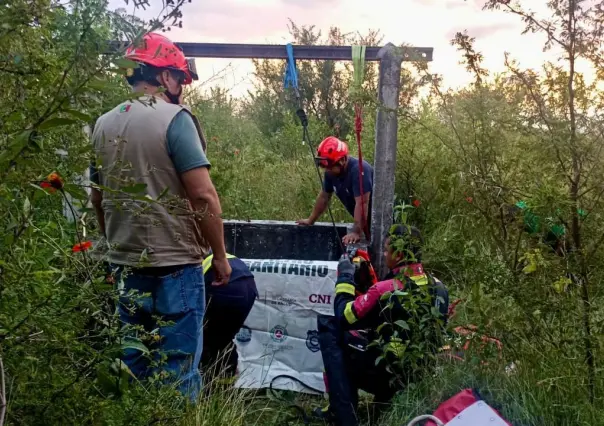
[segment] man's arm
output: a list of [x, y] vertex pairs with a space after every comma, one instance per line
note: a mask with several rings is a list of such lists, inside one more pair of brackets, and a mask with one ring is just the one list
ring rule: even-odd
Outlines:
[[193, 207], [197, 212], [201, 212], [198, 222], [202, 233], [205, 238], [211, 246], [214, 258], [222, 259], [226, 259], [226, 252], [224, 240], [223, 222], [221, 216], [222, 213], [220, 201], [217, 193], [209, 175], [209, 171], [207, 167], [198, 167], [181, 174], [181, 180]]
[[313, 225], [318, 220], [328, 207], [332, 194], [332, 192], [327, 192], [324, 190], [322, 190], [317, 197], [313, 210], [310, 216], [306, 219], [298, 220], [297, 223], [299, 225], [309, 226]]
[[334, 187], [332, 179], [330, 175], [324, 172], [323, 186], [321, 191], [317, 197], [313, 211], [310, 216], [308, 220], [313, 224], [318, 220], [327, 209], [332, 196], [334, 191]]
[[104, 212], [102, 208], [102, 194], [97, 188], [92, 188], [91, 193], [91, 201], [94, 207], [97, 219], [98, 224], [101, 232], [104, 237], [106, 237], [105, 221], [104, 216]]
[[354, 224], [352, 231], [360, 235], [366, 229], [364, 229], [368, 222], [370, 212], [368, 211], [371, 192], [365, 192], [363, 196], [359, 196], [355, 197]]
[[[369, 203], [373, 186], [372, 174], [368, 170], [364, 170], [362, 176], [360, 174], [360, 168], [356, 167], [351, 170], [352, 176], [352, 184], [353, 194], [355, 198], [354, 223], [353, 233], [354, 232], [360, 236], [363, 230], [364, 220], [366, 225], [369, 219]], [[361, 191], [360, 178], [362, 177], [362, 189]], [[364, 205], [364, 211], [363, 208], [363, 203]]]
[[332, 195], [332, 193], [326, 192], [322, 190], [317, 197], [312, 213], [308, 220], [313, 224], [318, 220], [327, 209]]
[[[96, 215], [100, 230], [103, 236], [106, 237], [106, 230], [105, 225], [104, 212], [102, 208], [102, 192], [95, 188], [91, 188], [91, 202], [95, 210]], [[90, 167], [90, 181], [95, 184], [100, 185], [99, 178], [95, 163], [92, 161]]]
[[[375, 286], [370, 287], [367, 293], [356, 297], [356, 287], [354, 281], [354, 266], [341, 261], [338, 267], [338, 277], [335, 288], [334, 315], [342, 328], [347, 330], [354, 329], [362, 329], [368, 326], [366, 317], [379, 303], [381, 294], [379, 289]], [[349, 271], [343, 270], [341, 264], [350, 269]]]
[[219, 197], [209, 175], [210, 164], [204, 152], [200, 137], [192, 117], [188, 112], [183, 110], [177, 114], [170, 124], [167, 133], [167, 150], [176, 170], [179, 174], [188, 197], [195, 211], [200, 212], [199, 226], [204, 237], [211, 246], [215, 259], [224, 260], [226, 256], [224, 240], [223, 224], [221, 216], [222, 212]]

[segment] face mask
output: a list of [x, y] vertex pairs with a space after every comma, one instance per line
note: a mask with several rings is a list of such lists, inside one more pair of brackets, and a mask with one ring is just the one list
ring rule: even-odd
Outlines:
[[177, 95], [171, 93], [170, 91], [166, 89], [164, 92], [164, 93], [169, 100], [172, 104], [180, 104], [180, 97], [182, 93], [182, 85]]
[[170, 103], [178, 105], [180, 102], [179, 98], [182, 93], [182, 86], [179, 86], [179, 92], [176, 94], [172, 94], [168, 88], [168, 86], [162, 77], [161, 79], [160, 77], [159, 82], [164, 89], [163, 94], [167, 97], [170, 102]]

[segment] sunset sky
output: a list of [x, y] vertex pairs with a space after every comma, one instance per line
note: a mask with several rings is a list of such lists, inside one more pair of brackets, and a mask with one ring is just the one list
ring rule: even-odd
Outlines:
[[[554, 58], [554, 53], [542, 53], [544, 36], [531, 34], [521, 35], [523, 25], [518, 17], [499, 11], [482, 11], [485, 0], [376, 0], [369, 1], [352, 0], [192, 0], [184, 9], [183, 29], [174, 29], [167, 35], [175, 41], [235, 43], [274, 43], [285, 44], [291, 41], [287, 27], [289, 17], [298, 25], [314, 25], [325, 32], [332, 26], [338, 26], [345, 32], [357, 31], [364, 33], [371, 29], [378, 29], [386, 41], [395, 44], [407, 43], [412, 45], [434, 48], [434, 60], [431, 64], [432, 71], [443, 75], [445, 86], [458, 87], [466, 84], [471, 79], [459, 63], [460, 56], [449, 42], [456, 32], [465, 30], [477, 40], [475, 46], [485, 57], [484, 65], [490, 70], [499, 71], [503, 69], [504, 52], [508, 51], [525, 67], [539, 67], [545, 60]], [[202, 82], [231, 63], [228, 71], [218, 80], [211, 82], [230, 89], [233, 96], [240, 96], [250, 89], [250, 73], [254, 70], [250, 60], [197, 59], [197, 67]], [[138, 17], [146, 18], [158, 15], [160, 2], [151, 0], [154, 7], [145, 13], [137, 12]], [[546, 0], [531, 0], [534, 12], [544, 12]], [[124, 0], [110, 0], [111, 8], [125, 7]]]

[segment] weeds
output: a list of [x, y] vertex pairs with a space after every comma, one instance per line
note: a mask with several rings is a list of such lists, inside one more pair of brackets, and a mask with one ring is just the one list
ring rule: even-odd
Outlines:
[[[460, 32], [454, 39], [475, 79], [473, 86], [456, 91], [445, 90], [427, 68], [405, 69], [396, 176], [397, 200], [413, 205], [407, 220], [421, 228], [426, 240], [424, 260], [427, 270], [442, 280], [455, 298], [463, 298], [452, 326], [470, 326], [503, 342], [503, 351], [468, 352], [462, 363], [440, 362], [435, 374], [405, 388], [380, 424], [400, 426], [416, 415], [428, 413], [463, 387], [474, 386], [515, 425], [604, 425], [602, 368], [604, 316], [602, 224], [602, 119], [601, 72], [589, 83], [570, 63], [580, 56], [600, 70], [602, 10], [581, 1], [550, 2], [551, 14], [540, 19], [511, 2], [491, 0], [487, 6], [521, 16], [529, 31], [546, 31], [549, 41], [567, 53], [566, 62], [545, 64], [542, 70], [525, 70], [508, 55], [504, 74], [487, 76], [470, 35]], [[54, 2], [14, 0], [0, 9], [0, 83], [3, 99], [0, 110], [0, 357], [5, 377], [1, 381], [0, 409], [6, 425], [269, 425], [294, 424], [295, 413], [263, 391], [241, 390], [210, 378], [197, 406], [188, 406], [173, 388], [123, 379], [107, 388], [103, 378], [125, 374], [117, 363], [123, 335], [113, 310], [117, 290], [106, 282], [102, 262], [89, 258], [87, 240], [97, 232], [88, 204], [87, 188], [78, 179], [91, 160], [90, 145], [82, 128], [129, 96], [118, 59], [99, 50], [108, 38], [137, 38], [146, 29], [157, 27], [163, 18], [187, 21], [177, 10], [185, 2], [166, 2], [166, 16], [147, 23], [107, 10], [105, 2], [89, 0]], [[307, 217], [320, 187], [292, 107], [282, 90], [282, 64], [256, 62], [257, 93], [244, 101], [232, 100], [222, 91], [188, 93], [188, 101], [205, 127], [213, 177], [227, 218], [293, 220]], [[303, 62], [300, 72], [313, 142], [333, 133], [346, 140], [353, 123], [347, 92], [351, 76], [348, 67], [335, 69], [327, 63]], [[521, 199], [538, 216], [566, 229], [561, 251], [553, 252], [542, 234], [528, 235], [522, 223], [507, 213]], [[291, 26], [297, 43], [377, 43], [381, 38], [373, 32], [359, 39], [333, 29], [324, 40], [313, 28]], [[64, 190], [88, 233], [88, 238], [64, 217], [65, 201], [46, 178], [53, 171], [65, 181]], [[373, 162], [374, 116], [365, 108], [363, 158]], [[308, 411], [325, 400], [297, 395], [293, 399]], [[376, 68], [368, 64], [366, 93], [375, 94]], [[351, 220], [340, 204], [333, 201], [337, 221]], [[414, 104], [421, 87], [431, 88], [430, 96]], [[366, 398], [363, 413], [372, 399]]]

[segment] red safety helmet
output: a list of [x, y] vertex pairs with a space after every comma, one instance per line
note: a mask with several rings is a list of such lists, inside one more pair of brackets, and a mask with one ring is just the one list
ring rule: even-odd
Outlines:
[[317, 149], [317, 155], [315, 160], [319, 166], [326, 168], [331, 166], [343, 158], [347, 156], [349, 152], [348, 145], [344, 142], [333, 136], [329, 136], [320, 143]]
[[196, 71], [194, 59], [187, 59], [181, 49], [166, 37], [160, 34], [151, 32], [144, 35], [141, 43], [128, 47], [125, 54], [125, 58], [142, 64], [151, 66], [162, 69], [167, 69], [183, 73], [184, 75], [181, 84], [187, 85], [192, 83], [193, 80], [199, 80]]

